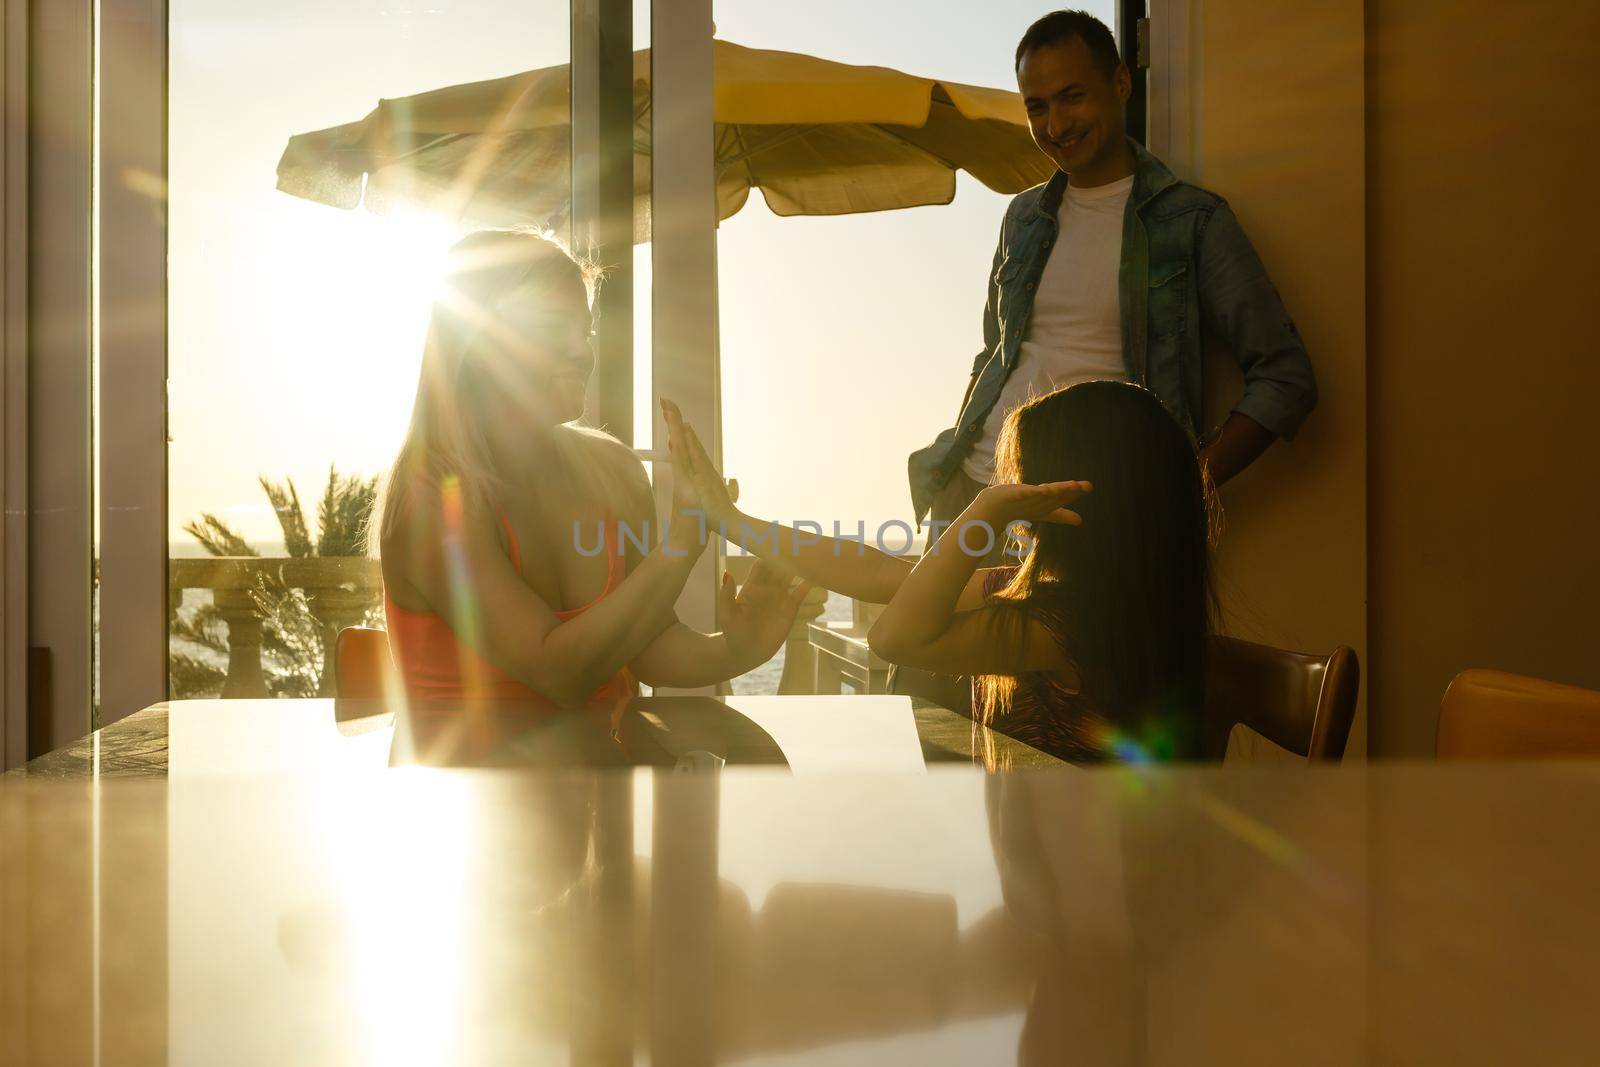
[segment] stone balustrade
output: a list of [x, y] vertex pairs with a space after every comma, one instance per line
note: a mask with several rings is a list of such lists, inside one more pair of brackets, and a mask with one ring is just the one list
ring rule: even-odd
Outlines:
[[222, 694], [224, 698], [263, 697], [269, 695], [261, 658], [263, 620], [252, 595], [263, 578], [305, 593], [308, 608], [318, 624], [323, 646], [323, 669], [320, 695], [333, 696], [333, 657], [337, 633], [345, 627], [360, 624], [381, 585], [381, 568], [377, 560], [358, 557], [263, 558], [257, 557], [210, 557], [169, 559], [169, 607], [175, 611], [185, 589], [211, 590], [217, 611], [228, 626], [229, 659]]

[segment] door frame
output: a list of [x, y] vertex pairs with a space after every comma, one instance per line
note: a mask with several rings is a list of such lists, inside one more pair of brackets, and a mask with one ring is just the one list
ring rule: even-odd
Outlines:
[[100, 0], [99, 187], [97, 258], [99, 462], [99, 703], [101, 724], [114, 722], [168, 696], [167, 400], [167, 0]]
[[1193, 151], [1191, 0], [1148, 0], [1148, 63], [1146, 87], [1147, 148], [1179, 176], [1186, 177], [1192, 173]]
[[[7, 227], [17, 224], [23, 262], [13, 267], [17, 242], [7, 241], [7, 277], [7, 510], [6, 669], [7, 763], [11, 766], [82, 736], [90, 728], [92, 700], [92, 462], [90, 393], [92, 337], [93, 4], [87, 1], [42, 4], [7, 0], [6, 85], [8, 104], [20, 104], [21, 111], [7, 113]], [[20, 135], [21, 167], [9, 156]], [[24, 116], [24, 130], [11, 130], [12, 115]], [[26, 293], [18, 305], [10, 302], [17, 289]]]
[[28, 6], [25, 0], [5, 0], [0, 27], [0, 87], [6, 119], [0, 143], [0, 223], [4, 229], [3, 264], [0, 268], [0, 461], [0, 488], [4, 497], [4, 521], [0, 525], [0, 700], [0, 771], [16, 766], [28, 757], [28, 526], [27, 511], [29, 231], [28, 206], [29, 141], [28, 106], [29, 87]]
[[111, 722], [166, 696], [166, 190], [166, 0], [100, 0], [82, 0], [44, 4], [5, 0], [0, 75], [7, 118], [0, 169], [5, 233], [0, 447], [6, 515], [0, 534], [0, 698], [0, 766], [8, 768], [83, 736], [99, 711]]

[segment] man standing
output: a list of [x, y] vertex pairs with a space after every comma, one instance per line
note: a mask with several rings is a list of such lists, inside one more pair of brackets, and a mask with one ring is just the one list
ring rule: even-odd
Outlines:
[[[1008, 412], [1031, 397], [1078, 382], [1112, 377], [1140, 383], [1157, 395], [1196, 438], [1202, 464], [1220, 486], [1255, 460], [1277, 437], [1291, 438], [1316, 403], [1315, 379], [1301, 340], [1262, 264], [1225, 200], [1179, 179], [1125, 133], [1124, 109], [1133, 85], [1108, 27], [1086, 12], [1057, 11], [1033, 23], [1016, 48], [1016, 71], [1035, 142], [1059, 167], [1052, 179], [1013, 198], [1005, 215], [991, 270], [984, 320], [984, 350], [978, 354], [957, 424], [908, 459], [915, 515], [949, 523], [992, 478], [996, 438]], [[1222, 337], [1243, 371], [1243, 394], [1220, 428], [1200, 438], [1202, 332]]]

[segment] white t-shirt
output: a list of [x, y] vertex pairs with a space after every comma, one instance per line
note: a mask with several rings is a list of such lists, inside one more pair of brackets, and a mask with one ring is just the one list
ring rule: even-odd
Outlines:
[[1132, 174], [1118, 181], [1085, 190], [1067, 186], [1058, 214], [1059, 232], [1040, 279], [1018, 359], [983, 427], [983, 433], [962, 465], [966, 475], [985, 485], [993, 479], [995, 443], [1006, 416], [1022, 403], [1065, 386], [1092, 380], [1127, 378], [1122, 350], [1119, 279], [1124, 210], [1134, 182]]

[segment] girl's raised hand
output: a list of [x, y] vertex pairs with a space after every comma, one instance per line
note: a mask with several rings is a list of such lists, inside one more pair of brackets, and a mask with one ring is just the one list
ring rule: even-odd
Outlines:
[[1019, 521], [1073, 525], [1082, 525], [1083, 518], [1068, 506], [1094, 489], [1088, 481], [1075, 480], [1038, 484], [1002, 484], [988, 486], [981, 491], [970, 508], [978, 513], [969, 517], [1004, 526]]

